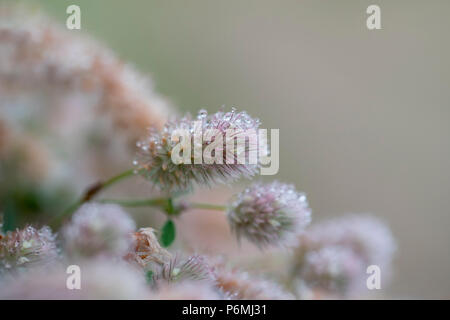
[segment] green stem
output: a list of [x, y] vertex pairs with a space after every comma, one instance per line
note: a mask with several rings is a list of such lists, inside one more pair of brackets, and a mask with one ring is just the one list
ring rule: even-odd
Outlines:
[[118, 182], [124, 179], [134, 175], [135, 171], [135, 169], [130, 169], [126, 171], [124, 171], [124, 172], [113, 177], [112, 177], [103, 183], [102, 184], [102, 188], [100, 189], [105, 189]]
[[[111, 203], [118, 204], [125, 207], [141, 207], [145, 206], [165, 208], [170, 200], [170, 198], [156, 198], [152, 199], [127, 200], [108, 199], [104, 199], [99, 202], [106, 203]], [[223, 205], [219, 205], [203, 203], [191, 203], [187, 206], [190, 208], [210, 210], [225, 211], [227, 207]]]
[[111, 203], [120, 205], [126, 207], [133, 207], [152, 206], [159, 207], [164, 206], [166, 205], [168, 200], [165, 198], [156, 198], [154, 199], [134, 200], [130, 200], [108, 199], [103, 199], [98, 202], [105, 203]]
[[223, 205], [219, 205], [203, 203], [190, 203], [189, 207], [192, 208], [210, 210], [224, 211], [228, 208], [227, 207]]
[[121, 181], [125, 179], [134, 175], [134, 169], [130, 169], [110, 178], [103, 182], [98, 182], [89, 187], [82, 195], [79, 199], [70, 206], [61, 214], [56, 216], [50, 221], [50, 225], [55, 226], [65, 217], [71, 215], [75, 211], [83, 204], [89, 201], [93, 198], [100, 192]]

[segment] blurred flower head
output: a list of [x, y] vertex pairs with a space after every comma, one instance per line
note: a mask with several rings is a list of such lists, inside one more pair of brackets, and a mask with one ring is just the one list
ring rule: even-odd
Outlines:
[[293, 295], [282, 289], [276, 282], [259, 277], [250, 275], [246, 272], [235, 269], [230, 269], [223, 264], [215, 264], [214, 273], [216, 285], [218, 287], [224, 292], [229, 295], [231, 299], [248, 300], [289, 300], [294, 298]]
[[66, 251], [69, 255], [78, 256], [93, 256], [100, 255], [121, 257], [125, 255], [128, 251], [132, 242], [132, 234], [135, 230], [135, 223], [131, 218], [120, 206], [111, 204], [87, 203], [82, 206], [74, 213], [70, 222], [62, 228], [61, 234]]
[[339, 246], [332, 246], [322, 248], [316, 251], [312, 251], [307, 253], [304, 258], [304, 267], [301, 271], [300, 275], [300, 279], [306, 279], [308, 287], [315, 288], [319, 288], [324, 291], [332, 293], [347, 292], [352, 291], [354, 285], [365, 285], [365, 279], [364, 274], [360, 271], [365, 270], [363, 262], [350, 248]]
[[161, 287], [155, 292], [151, 298], [157, 300], [221, 300], [227, 297], [220, 291], [220, 290], [211, 283], [206, 281], [191, 281], [188, 280], [174, 283], [167, 283]]
[[53, 266], [48, 268], [39, 268], [18, 277], [5, 279], [0, 283], [0, 299], [148, 299], [151, 294], [150, 290], [146, 284], [144, 275], [138, 270], [132, 267], [130, 264], [116, 260], [112, 261], [104, 258], [85, 261], [81, 261], [80, 265], [81, 275], [81, 290], [69, 290], [66, 286], [68, 275], [66, 272], [66, 266], [62, 264]]
[[360, 293], [365, 288], [366, 270], [369, 265], [378, 265], [383, 272], [383, 283], [388, 282], [391, 271], [392, 257], [396, 247], [395, 241], [388, 227], [378, 219], [370, 216], [360, 216], [354, 215], [337, 219], [333, 219], [313, 226], [300, 236], [293, 258], [294, 271], [307, 288], [344, 296]]
[[18, 229], [15, 231], [10, 231], [3, 235], [0, 234], [0, 273], [3, 271], [22, 269], [34, 267], [52, 262], [57, 257], [58, 253], [55, 242], [55, 237], [52, 233], [49, 227], [42, 227], [41, 229], [37, 229], [31, 226], [28, 226], [23, 229]]
[[273, 182], [269, 184], [255, 184], [247, 188], [241, 193], [237, 195], [237, 199], [231, 204], [228, 210], [228, 218], [232, 231], [235, 232], [238, 238], [244, 237], [259, 247], [264, 247], [270, 245], [279, 245], [284, 246], [291, 245], [301, 231], [310, 223], [311, 217], [311, 211], [308, 205], [305, 194], [297, 192], [293, 185], [284, 184], [277, 182]]

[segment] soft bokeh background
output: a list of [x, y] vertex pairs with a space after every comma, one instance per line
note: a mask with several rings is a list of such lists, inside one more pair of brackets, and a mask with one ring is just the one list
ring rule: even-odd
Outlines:
[[42, 9], [63, 23], [66, 18], [65, 8], [70, 4], [79, 4], [82, 12], [82, 32], [91, 34], [143, 71], [152, 75], [158, 92], [168, 96], [180, 110], [196, 111], [200, 106], [212, 111], [223, 105], [235, 105], [261, 118], [265, 128], [280, 128], [280, 170], [276, 178], [296, 184], [299, 189], [307, 192], [316, 220], [351, 212], [369, 212], [385, 219], [390, 225], [399, 243], [394, 282], [387, 292], [389, 296], [403, 298], [450, 298], [450, 195], [450, 80], [449, 1], [378, 0], [382, 13], [382, 30], [368, 31], [365, 24], [366, 8], [375, 1], [289, 1], [193, 0], [189, 1], [107, 0], [66, 0], [21, 1]]

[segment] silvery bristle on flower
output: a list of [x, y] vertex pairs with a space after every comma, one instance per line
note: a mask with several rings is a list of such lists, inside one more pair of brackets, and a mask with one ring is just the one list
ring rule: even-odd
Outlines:
[[61, 234], [66, 251], [69, 255], [78, 256], [95, 256], [100, 255], [121, 257], [125, 255], [128, 251], [132, 241], [132, 234], [135, 230], [135, 223], [131, 218], [120, 206], [112, 204], [87, 203], [82, 206], [74, 213], [70, 222], [62, 228]]
[[285, 184], [276, 181], [268, 184], [263, 184], [257, 183], [247, 188], [241, 193], [237, 195], [237, 199], [231, 203], [227, 212], [228, 220], [232, 231], [237, 235], [238, 239], [245, 238], [261, 248], [272, 245], [279, 246], [288, 246], [294, 243], [298, 234], [311, 222], [311, 212], [305, 194], [297, 192], [293, 185]]
[[180, 256], [176, 256], [165, 264], [162, 269], [161, 273], [155, 275], [155, 280], [163, 280], [169, 282], [181, 281], [186, 280], [202, 280], [214, 282], [214, 275], [212, 271], [212, 267], [208, 263], [205, 257], [198, 255], [193, 255], [186, 258], [181, 258]]
[[131, 245], [128, 253], [126, 254], [125, 259], [136, 263], [141, 267], [145, 269], [153, 269], [155, 264], [158, 266], [161, 266], [171, 259], [171, 255], [166, 249], [162, 248], [155, 234], [155, 230], [152, 228], [140, 228], [137, 232], [133, 233], [132, 239], [132, 245]]
[[67, 268], [70, 262], [66, 261], [63, 263], [54, 265], [44, 268], [38, 268], [14, 278], [4, 278], [0, 279], [0, 299], [53, 299], [62, 300], [75, 299], [79, 300], [92, 299], [147, 299], [151, 297], [151, 292], [146, 283], [141, 271], [134, 268], [129, 264], [123, 261], [109, 259], [97, 258], [86, 260], [78, 260], [76, 264], [80, 267], [81, 277], [81, 286], [80, 290], [69, 290], [67, 286], [68, 280]]
[[[257, 152], [258, 144], [256, 136], [248, 138], [246, 146], [237, 154], [232, 150], [226, 150], [227, 140], [231, 141], [238, 137], [242, 137], [252, 130], [257, 130], [260, 124], [259, 120], [251, 117], [245, 111], [239, 112], [234, 109], [228, 112], [220, 111], [209, 116], [205, 110], [200, 110], [197, 119], [193, 119], [188, 115], [180, 119], [168, 122], [162, 131], [151, 129], [147, 138], [137, 143], [138, 155], [134, 163], [136, 170], [162, 190], [175, 192], [189, 190], [196, 184], [210, 186], [216, 183], [227, 183], [232, 182], [242, 177], [249, 178], [255, 175], [260, 167], [259, 160], [254, 164], [249, 163], [249, 155], [253, 152]], [[223, 136], [223, 144], [217, 143], [215, 151], [223, 156], [223, 163], [214, 163], [208, 164], [204, 161], [200, 164], [195, 164], [193, 149], [191, 153], [190, 164], [183, 163], [179, 164], [174, 163], [171, 157], [173, 148], [177, 145], [179, 141], [172, 141], [172, 133], [185, 129], [185, 132], [202, 134], [209, 130]], [[214, 139], [203, 139], [201, 148], [202, 152], [209, 143], [213, 143]], [[244, 164], [237, 161], [239, 155], [244, 155], [246, 160]], [[200, 128], [194, 125], [195, 120], [201, 122]], [[234, 160], [234, 163], [227, 163], [227, 157]], [[233, 130], [233, 135], [226, 134], [227, 130]]]
[[57, 248], [55, 242], [55, 235], [53, 235], [49, 227], [42, 227], [41, 229], [37, 229], [31, 226], [28, 226], [23, 229], [18, 229], [15, 231], [9, 231], [4, 235], [0, 235], [0, 273], [10, 270], [15, 270], [35, 267], [41, 265], [45, 265], [53, 261], [57, 258], [58, 254]]
[[314, 225], [299, 237], [297, 246], [294, 251], [293, 260], [293, 271], [308, 287], [341, 295], [354, 294], [363, 289], [365, 284], [366, 268], [371, 265], [379, 266], [383, 274], [383, 283], [387, 283], [391, 273], [392, 256], [396, 248], [395, 241], [388, 227], [381, 221], [374, 217], [366, 215], [351, 215], [346, 217], [330, 220]]

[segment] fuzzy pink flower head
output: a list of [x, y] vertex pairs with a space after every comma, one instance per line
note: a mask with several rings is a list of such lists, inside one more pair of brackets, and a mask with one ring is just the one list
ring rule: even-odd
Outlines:
[[[250, 162], [250, 155], [257, 155], [258, 144], [257, 131], [260, 121], [249, 116], [245, 111], [239, 112], [234, 109], [228, 112], [220, 111], [209, 116], [205, 110], [200, 110], [196, 120], [189, 115], [177, 120], [168, 122], [162, 131], [151, 130], [147, 138], [137, 143], [138, 155], [134, 163], [136, 170], [161, 190], [170, 191], [178, 191], [189, 190], [196, 184], [209, 186], [216, 183], [227, 183], [232, 182], [242, 177], [249, 178], [255, 175], [260, 167], [259, 159]], [[245, 138], [247, 142], [243, 148], [234, 148], [234, 142]], [[182, 160], [177, 163], [173, 161], [172, 154], [181, 154]], [[183, 149], [178, 149], [183, 142], [190, 141], [190, 145]]]
[[396, 248], [395, 241], [388, 227], [381, 221], [374, 217], [363, 215], [352, 215], [345, 217], [326, 221], [313, 226], [300, 236], [293, 258], [294, 271], [307, 287], [314, 290], [345, 296], [356, 294], [365, 289], [366, 270], [368, 266], [373, 265], [379, 266], [383, 274], [383, 283], [386, 284], [389, 280], [391, 272], [393, 255]]
[[118, 205], [109, 204], [87, 203], [78, 209], [74, 214], [71, 221], [62, 229], [61, 233], [66, 251], [69, 255], [80, 256], [92, 256], [101, 255], [122, 257], [127, 253], [132, 243], [132, 234], [135, 230], [135, 223], [127, 213]]
[[49, 266], [45, 268], [38, 268], [17, 277], [0, 278], [0, 299], [37, 299], [68, 300], [72, 299], [79, 300], [104, 299], [110, 300], [143, 299], [148, 299], [152, 293], [146, 284], [145, 278], [140, 271], [126, 262], [115, 259], [97, 258], [85, 260], [81, 259], [78, 263], [81, 271], [81, 289], [69, 290], [67, 286], [68, 275], [66, 271], [68, 265], [67, 261]]
[[301, 271], [300, 277], [306, 284], [310, 288], [319, 288], [331, 293], [344, 293], [351, 292], [365, 285], [365, 273], [360, 271], [365, 270], [363, 261], [350, 249], [346, 247], [334, 246], [321, 248], [320, 250], [308, 252], [305, 256], [304, 261], [304, 267]]
[[396, 242], [388, 226], [379, 219], [375, 217], [367, 215], [350, 215], [345, 217], [329, 220], [313, 226], [308, 230], [300, 241], [310, 249], [333, 245], [349, 247], [364, 260], [367, 265], [374, 264], [381, 266], [389, 266], [392, 261], [393, 255], [396, 249]]
[[0, 273], [10, 270], [14, 270], [33, 267], [51, 262], [57, 257], [58, 253], [55, 241], [55, 237], [52, 233], [49, 227], [42, 227], [41, 229], [37, 229], [31, 226], [28, 226], [23, 229], [18, 229], [12, 232], [11, 231], [7, 232], [5, 236], [0, 235]]
[[237, 195], [237, 198], [230, 206], [227, 213], [229, 223], [232, 231], [237, 235], [238, 239], [244, 237], [261, 248], [272, 245], [285, 246], [291, 245], [296, 239], [298, 235], [311, 221], [311, 212], [305, 194], [297, 192], [294, 186], [274, 181], [269, 184], [255, 184], [247, 188], [241, 193]]

